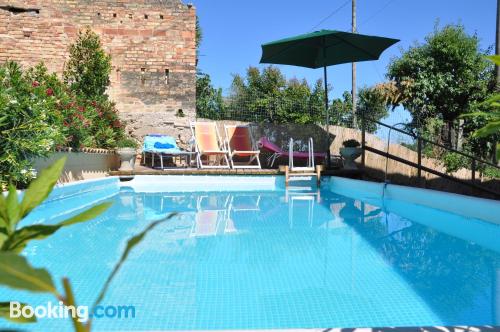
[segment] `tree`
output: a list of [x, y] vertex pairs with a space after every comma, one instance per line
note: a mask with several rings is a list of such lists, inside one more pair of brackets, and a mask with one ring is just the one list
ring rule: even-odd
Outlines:
[[222, 95], [222, 89], [215, 89], [212, 84], [209, 74], [198, 73], [196, 81], [196, 112], [198, 117], [206, 118], [211, 119], [224, 119], [224, 103]]
[[[358, 99], [356, 107], [356, 113], [365, 116], [369, 119], [379, 121], [388, 115], [389, 111], [389, 107], [383, 94], [379, 90], [374, 87], [364, 87], [358, 90]], [[332, 105], [330, 108], [331, 120], [333, 124], [346, 127], [355, 128], [353, 127], [360, 128], [361, 122], [355, 124], [352, 111], [352, 94], [346, 90], [341, 97], [343, 98], [337, 98], [332, 101]], [[365, 121], [365, 130], [371, 133], [376, 131], [378, 127], [373, 121]]]
[[84, 31], [80, 31], [75, 43], [71, 45], [69, 49], [70, 57], [63, 74], [64, 82], [68, 84], [72, 90], [79, 94], [83, 94], [86, 98], [91, 99], [107, 97], [105, 94], [110, 82], [109, 76], [111, 71], [111, 56], [106, 53], [103, 49], [98, 35], [88, 28]]
[[[358, 92], [358, 100], [356, 109], [358, 114], [362, 114], [368, 118], [378, 121], [386, 117], [389, 113], [389, 107], [386, 102], [383, 94], [382, 94], [376, 89], [372, 87], [363, 87]], [[378, 127], [375, 123], [366, 120], [365, 124], [365, 128], [368, 132], [373, 133], [376, 131]], [[358, 125], [362, 125], [359, 122]]]
[[[473, 138], [481, 138], [494, 136], [493, 141], [495, 143], [496, 156], [492, 159], [496, 160], [500, 159], [500, 143], [497, 142], [500, 140], [500, 93], [496, 92], [481, 105], [485, 106], [487, 111], [481, 111], [462, 115], [463, 118], [469, 118], [473, 120], [485, 121], [481, 127], [473, 132]], [[500, 65], [500, 55], [489, 56], [488, 58], [498, 66]]]
[[299, 80], [295, 78], [288, 80], [277, 67], [269, 66], [261, 71], [253, 66], [247, 69], [246, 77], [235, 75], [232, 82], [228, 108], [230, 116], [234, 119], [246, 121], [281, 123], [320, 123], [324, 117], [324, 100], [321, 79], [311, 88], [306, 80]]
[[441, 29], [436, 28], [434, 32], [427, 36], [424, 44], [417, 44], [404, 51], [400, 57], [393, 60], [389, 65], [387, 76], [393, 82], [397, 92], [398, 100], [412, 115], [414, 128], [421, 128], [428, 119], [439, 118], [444, 121], [444, 125], [441, 136], [442, 142], [449, 146], [455, 147], [457, 135], [454, 129], [454, 121], [462, 114], [474, 110], [475, 106], [487, 96], [492, 84], [493, 72], [492, 67], [483, 56], [479, 46], [479, 38], [475, 35], [468, 35], [462, 25], [448, 25]]
[[196, 55], [196, 65], [198, 65], [199, 55], [199, 48], [203, 39], [203, 32], [201, 26], [200, 21], [198, 16], [196, 16], [195, 35]]

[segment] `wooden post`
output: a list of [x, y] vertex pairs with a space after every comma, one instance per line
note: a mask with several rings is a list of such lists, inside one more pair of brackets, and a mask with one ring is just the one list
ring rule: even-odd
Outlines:
[[[500, 0], [497, 0], [497, 4], [496, 23], [496, 37], [495, 54], [499, 55], [500, 53]], [[496, 91], [500, 91], [500, 67], [497, 65], [495, 65]]]
[[474, 159], [472, 159], [471, 170], [471, 177], [474, 182], [476, 178], [476, 160]]
[[[352, 64], [352, 101], [353, 123], [353, 128], [357, 128], [357, 117], [356, 113], [357, 103], [356, 82], [356, 64], [354, 61]], [[352, 33], [356, 33], [357, 32], [356, 21], [356, 0], [352, 0]]]
[[362, 115], [361, 122], [361, 145], [362, 151], [361, 160], [361, 164], [364, 169], [365, 166], [365, 143], [366, 145], [365, 138], [365, 117], [366, 116]]
[[417, 175], [420, 182], [421, 178], [422, 174], [421, 175], [422, 157], [422, 141], [420, 137], [420, 135], [417, 139], [417, 144], [418, 162]]

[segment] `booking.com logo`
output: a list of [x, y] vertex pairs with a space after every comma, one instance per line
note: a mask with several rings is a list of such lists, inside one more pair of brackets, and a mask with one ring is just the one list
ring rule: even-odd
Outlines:
[[47, 302], [47, 304], [34, 307], [27, 305], [22, 306], [20, 302], [11, 301], [9, 307], [9, 314], [11, 318], [31, 318], [35, 317], [38, 319], [44, 318], [53, 319], [60, 319], [75, 318], [80, 322], [85, 322], [91, 318], [106, 318], [111, 319], [115, 318], [122, 319], [135, 318], [136, 313], [135, 306], [131, 306], [121, 305], [117, 306], [113, 305], [101, 306], [102, 305], [96, 306], [91, 313], [88, 306], [65, 306], [61, 301], [56, 305], [51, 302]]

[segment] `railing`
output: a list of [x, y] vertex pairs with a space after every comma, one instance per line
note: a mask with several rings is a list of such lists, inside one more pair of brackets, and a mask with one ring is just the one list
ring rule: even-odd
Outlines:
[[[500, 200], [500, 192], [480, 185], [475, 182], [477, 173], [477, 168], [479, 164], [487, 165], [500, 171], [499, 166], [487, 161], [480, 159], [468, 154], [427, 139], [415, 134], [387, 124], [362, 116], [361, 119], [361, 143], [362, 151], [361, 162], [364, 168], [366, 160], [365, 152], [368, 151], [382, 156], [388, 159], [396, 161], [417, 169], [417, 179], [422, 180], [422, 172], [426, 172], [457, 183], [482, 191], [491, 195]], [[389, 150], [383, 151], [366, 145], [366, 122], [368, 121], [376, 124], [379, 126], [387, 128], [391, 131], [395, 131], [410, 136], [416, 140], [417, 144], [417, 163], [389, 153]], [[471, 169], [471, 181], [464, 180], [423, 165], [422, 161], [423, 143], [430, 144], [446, 151], [458, 154], [471, 160], [470, 171]], [[387, 167], [384, 173], [387, 180]]]

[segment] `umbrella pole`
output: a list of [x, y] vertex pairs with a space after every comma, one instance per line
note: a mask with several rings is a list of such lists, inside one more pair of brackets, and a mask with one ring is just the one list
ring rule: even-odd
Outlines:
[[324, 77], [325, 97], [325, 103], [326, 121], [327, 141], [327, 152], [326, 150], [327, 156], [327, 164], [329, 168], [331, 166], [330, 149], [330, 141], [329, 124], [330, 120], [329, 115], [329, 111], [328, 107], [329, 103], [328, 98], [328, 92], [327, 71], [327, 67], [325, 64], [324, 69]]

